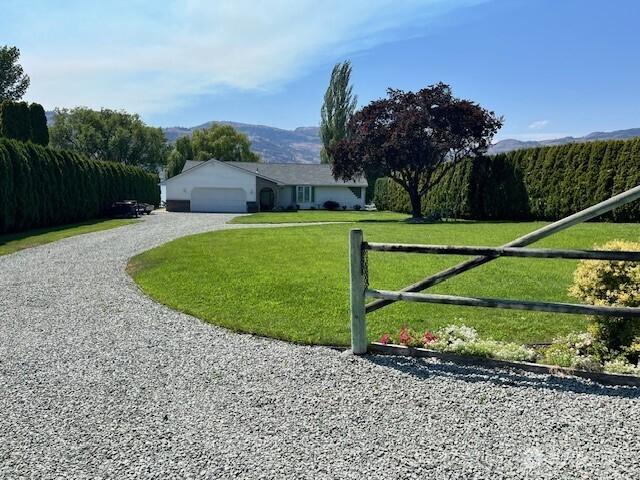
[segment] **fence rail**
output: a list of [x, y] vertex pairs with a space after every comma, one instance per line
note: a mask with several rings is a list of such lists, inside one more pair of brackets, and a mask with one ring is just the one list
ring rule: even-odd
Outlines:
[[[362, 229], [350, 230], [350, 283], [352, 350], [356, 355], [366, 353], [368, 345], [366, 331], [366, 314], [398, 301], [405, 301], [492, 308], [510, 309], [579, 314], [594, 314], [608, 316], [624, 316], [640, 318], [640, 308], [599, 306], [536, 301], [467, 297], [418, 293], [442, 282], [503, 256], [512, 257], [580, 259], [618, 261], [640, 261], [640, 252], [524, 248], [528, 245], [572, 226], [592, 219], [615, 208], [640, 199], [640, 185], [598, 204], [550, 224], [499, 247], [471, 246], [425, 245], [364, 242]], [[447, 255], [478, 255], [473, 258], [430, 276], [399, 291], [369, 289], [367, 284], [368, 266], [365, 257], [367, 251], [396, 252]], [[367, 297], [376, 299], [368, 304], [364, 303]]]

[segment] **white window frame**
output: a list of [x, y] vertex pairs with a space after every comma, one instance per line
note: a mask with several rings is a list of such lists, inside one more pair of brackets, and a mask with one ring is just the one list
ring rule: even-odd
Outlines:
[[296, 199], [298, 204], [305, 203], [310, 203], [311, 201], [311, 186], [300, 186], [300, 185], [296, 187]]

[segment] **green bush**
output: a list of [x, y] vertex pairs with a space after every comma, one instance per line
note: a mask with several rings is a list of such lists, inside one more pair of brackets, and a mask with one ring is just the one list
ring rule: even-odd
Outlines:
[[116, 163], [87, 159], [75, 153], [12, 140], [0, 139], [0, 233], [4, 233], [81, 221], [104, 215], [115, 200], [136, 199], [143, 202], [159, 205], [160, 195], [157, 176], [139, 168]]
[[31, 119], [28, 104], [24, 102], [17, 102], [5, 101], [0, 104], [0, 137], [19, 140], [25, 142], [31, 139]]
[[[443, 176], [442, 181], [427, 194], [423, 202], [423, 214], [430, 215], [437, 213], [447, 217], [481, 220], [553, 220], [569, 215], [606, 199], [616, 194], [640, 184], [640, 138], [628, 140], [580, 143], [515, 151], [488, 157], [468, 159], [458, 164]], [[390, 179], [382, 178], [376, 182], [374, 200], [379, 209], [410, 213], [410, 202], [404, 190]], [[640, 202], [635, 202], [612, 211], [601, 218], [621, 222], [631, 222], [640, 221]]]
[[29, 107], [31, 134], [31, 140], [35, 143], [40, 145], [47, 146], [49, 142], [49, 135], [45, 111], [41, 104], [33, 103]]
[[[636, 262], [616, 261], [582, 260], [574, 272], [574, 282], [568, 291], [571, 295], [589, 304], [607, 306], [617, 306], [636, 307], [640, 306], [640, 264]], [[616, 350], [630, 346], [636, 337], [640, 335], [640, 324], [635, 318], [594, 316], [591, 330], [595, 338], [603, 342], [608, 348]], [[640, 252], [640, 243], [618, 240], [609, 242], [597, 249], [601, 250], [624, 251], [633, 251]]]

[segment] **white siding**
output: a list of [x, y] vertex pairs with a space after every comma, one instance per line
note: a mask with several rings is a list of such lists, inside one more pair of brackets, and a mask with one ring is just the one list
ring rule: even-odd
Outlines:
[[191, 200], [191, 191], [195, 188], [241, 188], [246, 192], [246, 201], [256, 201], [256, 195], [255, 189], [256, 185], [255, 174], [216, 162], [211, 162], [196, 168], [191, 171], [177, 177], [170, 179], [166, 184], [166, 196], [168, 200]]
[[[315, 187], [315, 204], [318, 208], [322, 208], [323, 203], [330, 200], [340, 203], [340, 206], [346, 205], [347, 209], [352, 209], [357, 204], [364, 208], [365, 200], [364, 191], [360, 198], [357, 198], [353, 193], [349, 187], [333, 186], [321, 186], [319, 187]], [[362, 190], [364, 190], [364, 187], [356, 187]]]

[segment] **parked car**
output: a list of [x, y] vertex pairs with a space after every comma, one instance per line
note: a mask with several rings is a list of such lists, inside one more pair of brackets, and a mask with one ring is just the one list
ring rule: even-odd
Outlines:
[[110, 210], [110, 216], [117, 217], [126, 217], [135, 218], [142, 214], [143, 207], [141, 207], [136, 200], [126, 200], [113, 203]]

